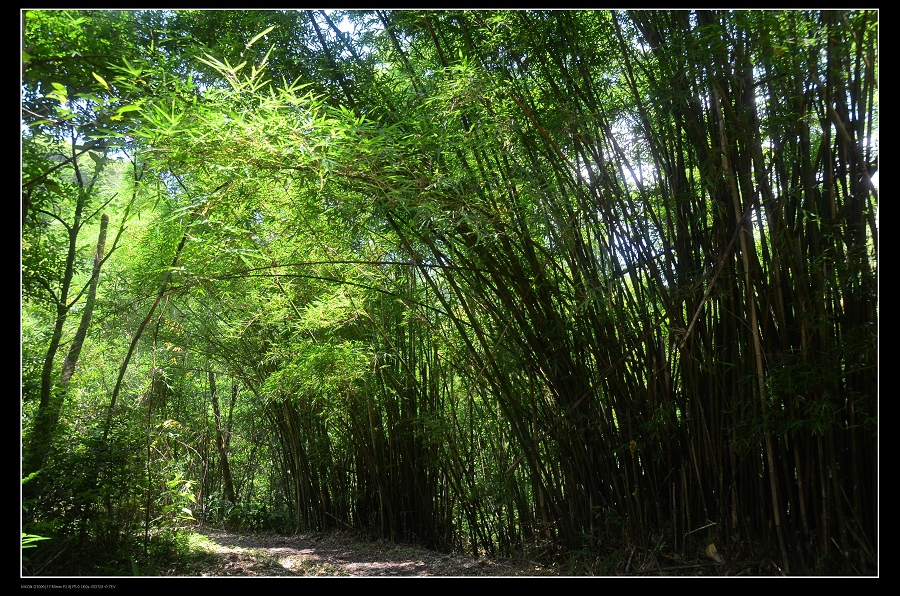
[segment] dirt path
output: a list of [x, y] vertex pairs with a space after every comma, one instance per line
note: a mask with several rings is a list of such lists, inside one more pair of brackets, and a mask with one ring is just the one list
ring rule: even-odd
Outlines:
[[208, 562], [197, 575], [210, 577], [247, 576], [536, 576], [558, 575], [556, 571], [528, 561], [508, 561], [450, 555], [404, 545], [395, 545], [383, 541], [365, 542], [350, 534], [338, 533], [289, 536], [255, 535], [240, 535], [212, 529], [200, 530], [210, 541], [203, 546], [209, 553]]

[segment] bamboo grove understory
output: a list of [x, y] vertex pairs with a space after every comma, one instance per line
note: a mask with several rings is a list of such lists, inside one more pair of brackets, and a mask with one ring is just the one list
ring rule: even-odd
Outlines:
[[622, 573], [628, 552], [662, 550], [689, 559], [712, 544], [730, 561], [766, 559], [777, 573], [863, 575], [878, 573], [878, 190], [878, 11], [768, 11], [30, 11], [23, 13], [22, 470], [23, 484], [23, 533], [50, 538], [23, 552], [25, 573], [46, 573], [90, 544], [123, 549], [134, 539], [146, 557], [154, 535], [202, 521], [286, 532], [353, 528], [378, 537], [476, 554], [585, 557]]

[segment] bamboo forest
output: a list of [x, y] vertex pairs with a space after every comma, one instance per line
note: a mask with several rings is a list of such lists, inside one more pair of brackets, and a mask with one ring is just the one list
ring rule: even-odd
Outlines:
[[21, 10], [21, 309], [21, 572], [22, 576], [162, 575], [201, 526], [277, 535], [337, 531], [449, 553], [555, 562], [576, 575], [626, 575], [652, 555], [660, 568], [693, 563], [695, 574], [876, 576], [878, 572], [878, 10], [269, 10]]

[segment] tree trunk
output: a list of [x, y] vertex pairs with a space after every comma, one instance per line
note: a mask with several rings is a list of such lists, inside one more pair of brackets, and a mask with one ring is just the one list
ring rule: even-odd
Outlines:
[[[79, 326], [64, 362], [57, 392], [53, 394], [51, 384], [42, 382], [42, 396], [32, 434], [27, 456], [23, 464], [23, 474], [29, 474], [38, 470], [42, 467], [49, 452], [66, 396], [69, 381], [73, 375], [91, 321], [100, 271], [104, 259], [106, 236], [109, 218], [105, 213], [101, 219], [101, 226], [94, 258], [93, 270], [86, 301]], [[63, 318], [58, 321], [50, 351], [47, 356], [51, 366], [61, 335]], [[37, 495], [40, 486], [40, 482], [31, 482], [23, 486], [29, 498]], [[49, 368], [45, 365], [45, 373], [49, 373]]]
[[233, 504], [236, 503], [236, 499], [231, 474], [223, 428], [221, 417], [218, 397], [216, 391], [214, 371], [209, 370], [209, 383], [211, 399], [213, 405], [216, 428], [217, 447], [219, 452], [226, 499]]

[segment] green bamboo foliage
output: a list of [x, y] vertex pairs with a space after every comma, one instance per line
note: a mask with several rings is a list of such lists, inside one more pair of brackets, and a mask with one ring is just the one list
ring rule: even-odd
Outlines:
[[[844, 376], [846, 353], [837, 344], [850, 302], [874, 306], [873, 255], [877, 232], [869, 222], [876, 194], [867, 179], [872, 143], [863, 135], [873, 107], [871, 44], [874, 14], [793, 14], [692, 12], [598, 13], [437, 14], [409, 23], [409, 34], [421, 33], [420, 52], [432, 51], [447, 78], [436, 106], [465, 132], [465, 144], [434, 158], [438, 167], [463, 172], [443, 193], [435, 179], [407, 205], [451, 214], [397, 230], [410, 249], [420, 242], [431, 259], [452, 259], [461, 269], [441, 271], [472, 327], [460, 330], [482, 356], [499, 406], [534, 480], [527, 488], [533, 501], [550, 498], [556, 535], [572, 548], [600, 535], [600, 521], [620, 517], [643, 537], [664, 526], [672, 543], [687, 550], [707, 539], [721, 540], [735, 552], [759, 537], [777, 546], [786, 571], [799, 549], [801, 566], [828, 556], [841, 539], [863, 558], [840, 564], [859, 567], [872, 547], [856, 527], [867, 504], [840, 502], [840, 491], [866, 499], [853, 477], [874, 463], [873, 384], [859, 394]], [[838, 461], [843, 442], [867, 436], [868, 465]], [[491, 33], [513, 23], [530, 32], [520, 48], [506, 36], [501, 50]], [[852, 332], [872, 357], [875, 311], [870, 307], [866, 324]], [[524, 370], [540, 389], [522, 401], [516, 370]], [[584, 45], [584, 31], [596, 32], [597, 44]], [[856, 56], [855, 65], [832, 66], [845, 56]], [[847, 284], [859, 283], [860, 293], [844, 294]], [[876, 372], [871, 359], [857, 374]], [[870, 413], [865, 423], [857, 418], [859, 407]]]
[[[700, 557], [712, 543], [728, 560], [754, 559], [785, 573], [870, 574], [877, 563], [877, 188], [877, 11], [699, 11], [308, 11], [272, 19], [292, 22], [308, 47], [294, 73], [283, 54], [250, 76], [208, 56], [204, 59], [232, 88], [214, 88], [193, 104], [172, 104], [193, 127], [190, 135], [153, 138], [162, 178], [177, 180], [198, 216], [183, 244], [178, 275], [160, 319], [170, 341], [236, 382], [232, 445], [224, 444], [224, 411], [199, 413], [170, 399], [165, 417], [182, 417], [205, 429], [203, 453], [186, 467], [209, 495], [224, 489], [239, 503], [265, 499], [293, 530], [353, 528], [395, 540], [502, 555], [645, 552]], [[229, 458], [234, 485], [227, 490], [217, 461]], [[317, 78], [312, 94], [296, 75]], [[342, 32], [341, 17], [358, 28], [354, 35]], [[177, 399], [192, 391], [186, 380]]]

